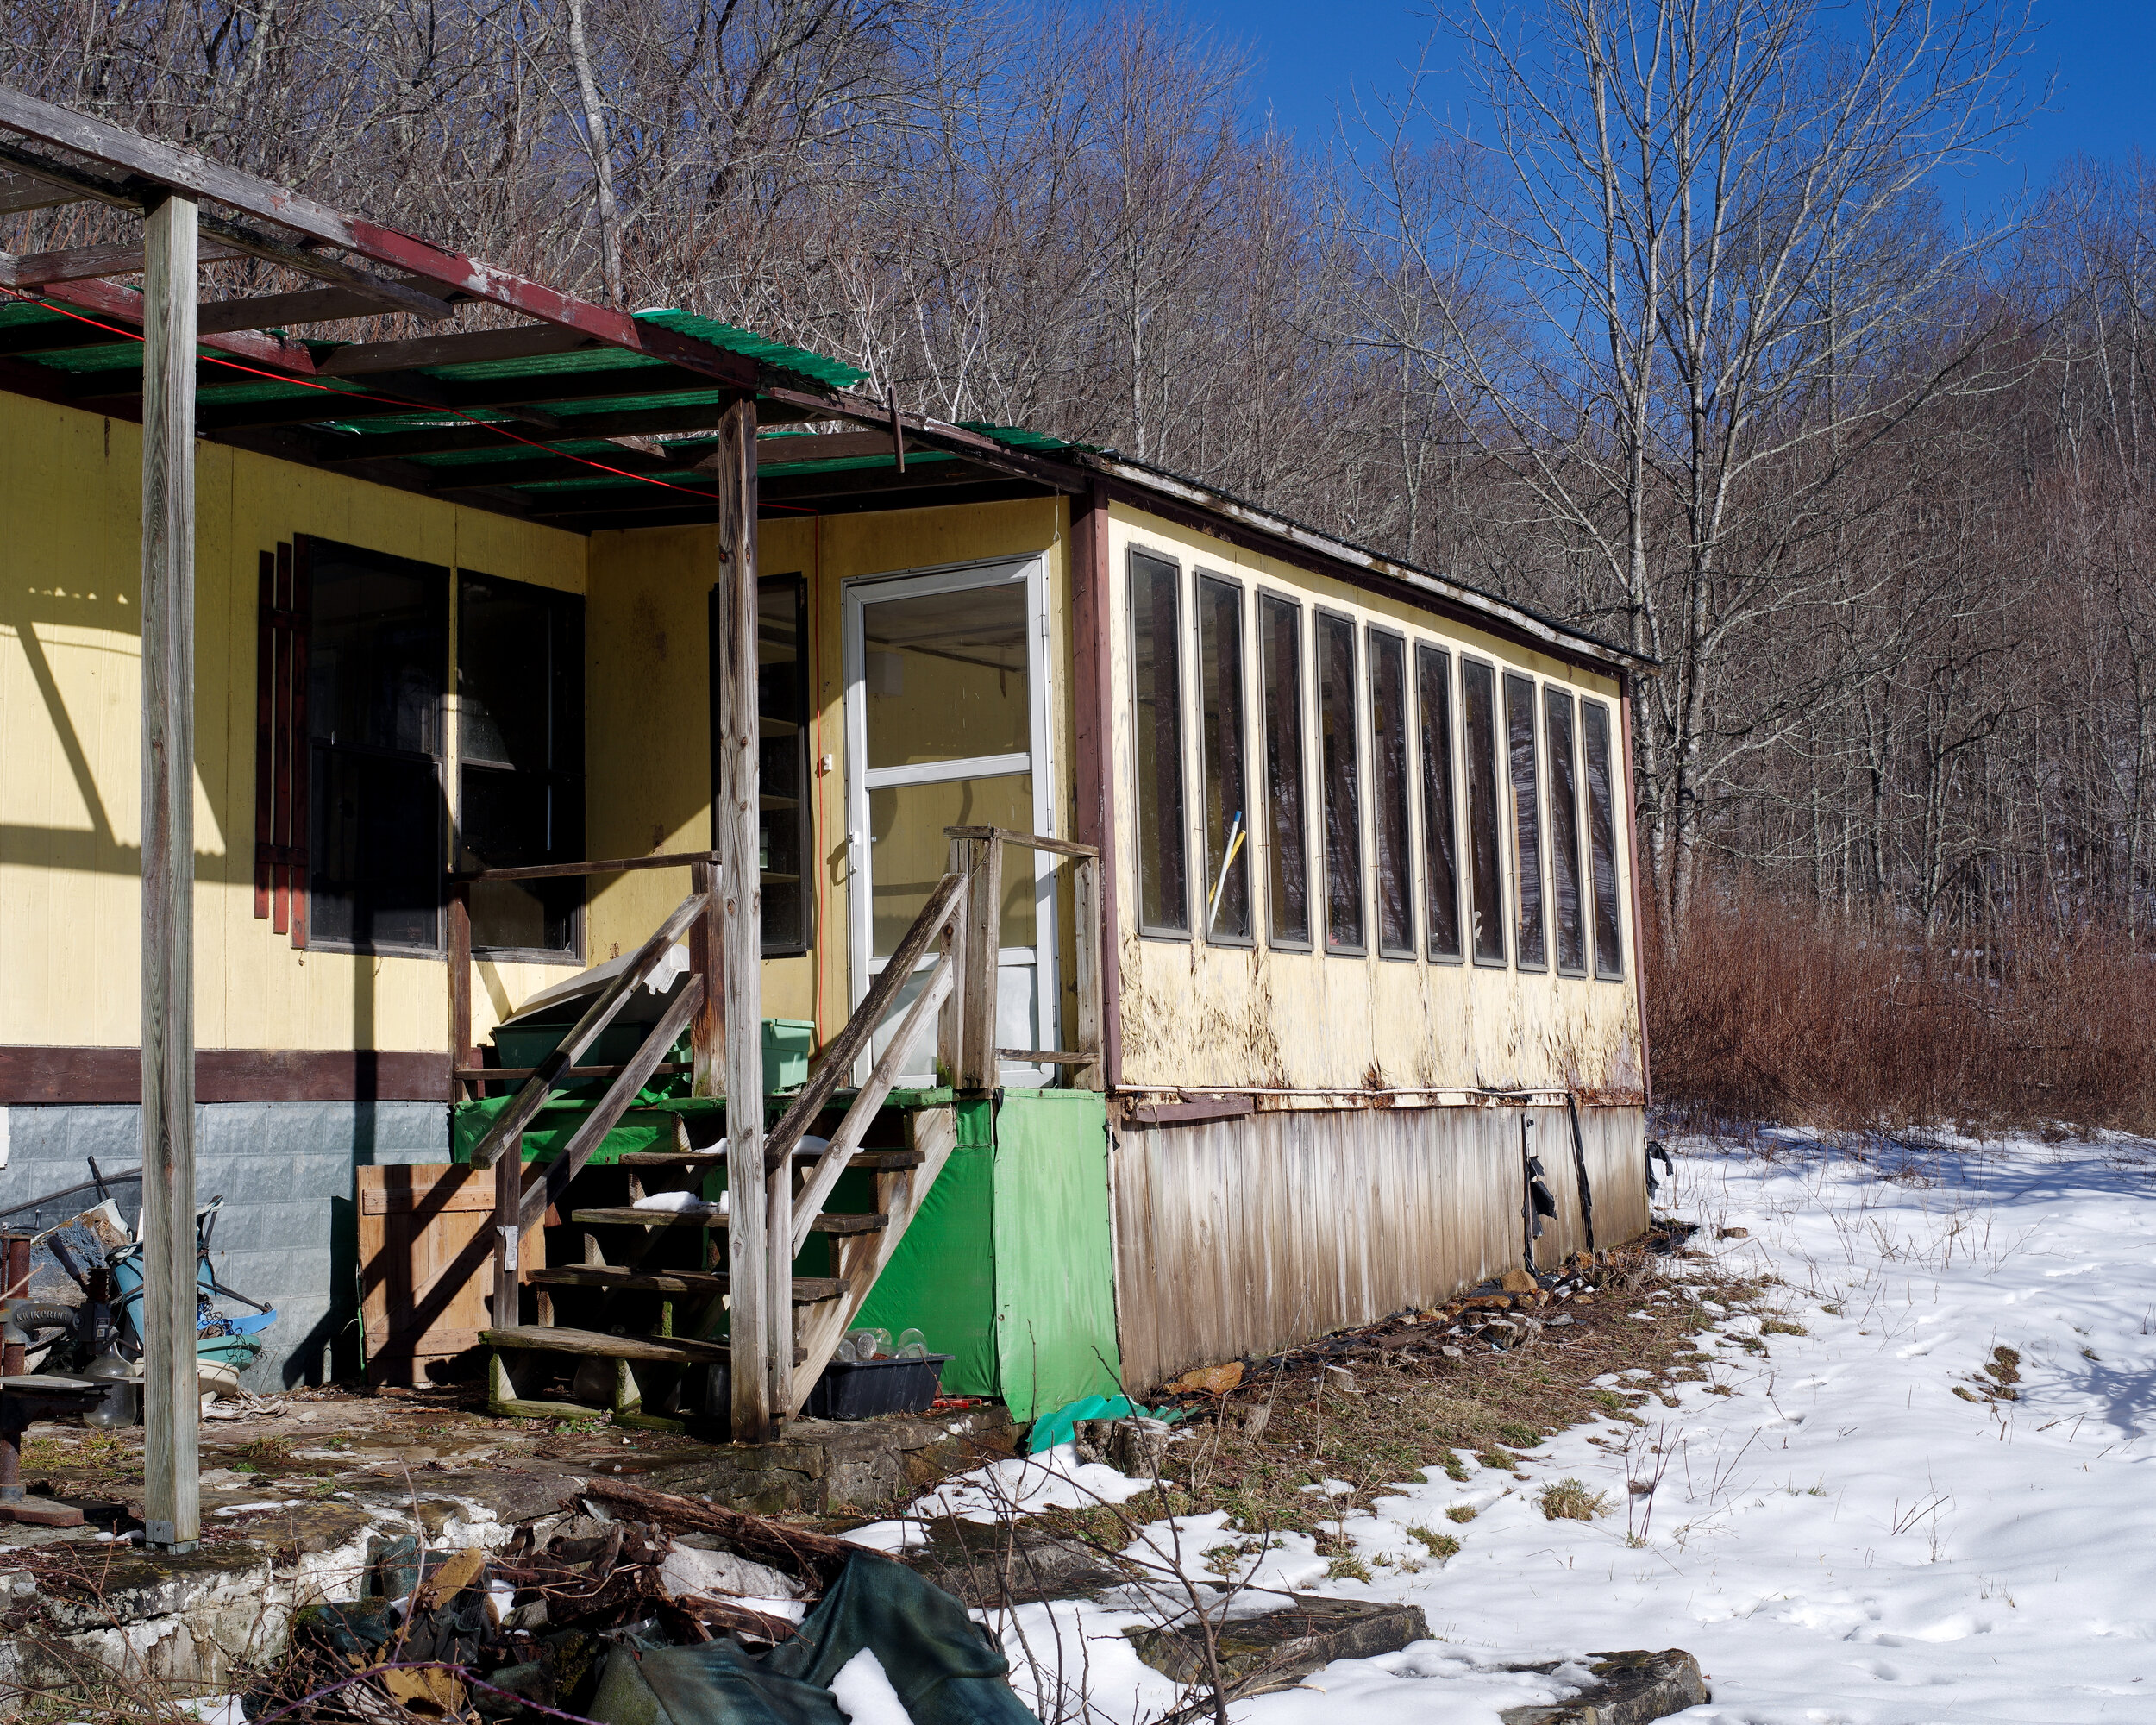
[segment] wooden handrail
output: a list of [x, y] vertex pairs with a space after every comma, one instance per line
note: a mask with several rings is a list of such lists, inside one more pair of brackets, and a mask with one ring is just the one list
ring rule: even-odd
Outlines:
[[587, 876], [603, 874], [680, 867], [718, 861], [718, 854], [711, 850], [654, 855], [641, 857], [448, 872], [451, 882], [467, 884], [480, 881], [505, 881]]
[[511, 1105], [473, 1152], [472, 1166], [491, 1167], [546, 1103], [547, 1097], [624, 1005], [631, 990], [638, 987], [705, 906], [705, 896], [699, 893], [684, 900], [605, 988], [555, 1049], [539, 1064]]
[[1000, 843], [1033, 849], [1073, 858], [1098, 858], [1100, 853], [1098, 848], [1047, 836], [991, 826], [956, 826], [944, 829], [947, 838], [994, 839]]
[[901, 989], [947, 921], [966, 903], [967, 882], [960, 875], [946, 874], [931, 892], [928, 900], [847, 1023], [822, 1052], [818, 1067], [765, 1143], [765, 1162], [768, 1174], [785, 1166], [791, 1151], [828, 1102], [895, 1002]]

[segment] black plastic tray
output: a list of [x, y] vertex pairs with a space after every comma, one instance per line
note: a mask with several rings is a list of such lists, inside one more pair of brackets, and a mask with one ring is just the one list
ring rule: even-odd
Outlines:
[[803, 1412], [812, 1417], [843, 1421], [860, 1420], [892, 1413], [916, 1414], [928, 1412], [939, 1392], [941, 1370], [952, 1356], [932, 1353], [921, 1359], [892, 1358], [862, 1362], [834, 1361], [825, 1368], [808, 1397]]

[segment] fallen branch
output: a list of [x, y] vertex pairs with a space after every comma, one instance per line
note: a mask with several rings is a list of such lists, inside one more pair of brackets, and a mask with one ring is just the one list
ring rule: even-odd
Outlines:
[[771, 1562], [825, 1588], [831, 1584], [853, 1555], [871, 1551], [869, 1547], [713, 1505], [612, 1480], [592, 1479], [583, 1487], [583, 1496], [630, 1507], [663, 1527], [708, 1533], [726, 1540], [738, 1554]]

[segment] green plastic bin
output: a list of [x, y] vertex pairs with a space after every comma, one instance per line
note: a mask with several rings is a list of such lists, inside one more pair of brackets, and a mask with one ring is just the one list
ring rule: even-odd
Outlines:
[[761, 1023], [764, 1081], [767, 1094], [797, 1089], [807, 1082], [810, 1057], [814, 1050], [815, 1027], [813, 1022], [766, 1018]]

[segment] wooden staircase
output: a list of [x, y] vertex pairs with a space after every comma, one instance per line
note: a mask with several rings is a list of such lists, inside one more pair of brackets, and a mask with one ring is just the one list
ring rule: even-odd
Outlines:
[[[473, 1165], [496, 1170], [496, 1253], [489, 1404], [497, 1414], [581, 1419], [604, 1414], [622, 1425], [680, 1430], [706, 1418], [755, 1441], [797, 1413], [900, 1245], [956, 1142], [956, 1089], [899, 1089], [906, 1057], [935, 1019], [938, 1069], [964, 1090], [988, 1090], [996, 1082], [995, 969], [1000, 846], [1023, 836], [953, 829], [952, 863], [862, 1003], [767, 1134], [764, 1096], [749, 1120], [707, 1106], [699, 1121], [723, 1124], [723, 1137], [704, 1146], [682, 1120], [675, 1149], [599, 1154], [654, 1075], [691, 1074], [694, 1095], [718, 1101], [721, 1074], [761, 1070], [760, 1022], [741, 1025], [757, 1063], [749, 1070], [709, 1001], [737, 993], [715, 908], [721, 901], [718, 868], [711, 856], [486, 872], [460, 881], [573, 872], [690, 862], [693, 888], [537, 1067], [511, 1071], [470, 1063], [468, 996], [451, 999], [461, 1088], [519, 1078], [521, 1086], [472, 1153]], [[686, 934], [692, 948], [689, 972], [630, 1059], [601, 1068], [577, 1063]], [[549, 1160], [524, 1162], [523, 1136], [547, 1123], [550, 1108], [567, 1132]], [[453, 905], [453, 973], [469, 949], [462, 901]], [[545, 1262], [519, 1264], [516, 1243], [539, 1224]], [[561, 1091], [606, 1082], [599, 1101], [561, 1108]], [[1097, 1070], [1097, 1050], [1058, 1057], [1067, 1068]], [[686, 1032], [692, 1060], [667, 1059]], [[1081, 959], [1081, 988], [1099, 971]], [[1093, 852], [1056, 844], [1084, 864]], [[672, 1195], [684, 1208], [649, 1206]]]

